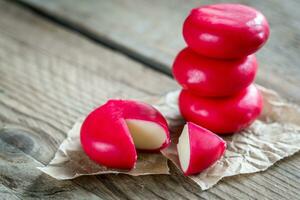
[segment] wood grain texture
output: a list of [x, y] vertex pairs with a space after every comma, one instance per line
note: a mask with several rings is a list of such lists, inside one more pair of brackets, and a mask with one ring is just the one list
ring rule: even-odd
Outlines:
[[[48, 199], [72, 199], [76, 198], [81, 199], [100, 199], [99, 197], [92, 193], [84, 190], [84, 189], [70, 181], [58, 181], [42, 173], [35, 168], [43, 165], [38, 161], [29, 157], [26, 153], [19, 149], [1, 140], [0, 141], [0, 157], [2, 158], [0, 161], [1, 177], [0, 175], [1, 187], [0, 199], [41, 199], [39, 198]], [[3, 192], [2, 188], [7, 190]]]
[[123, 175], [105, 175], [81, 177], [71, 181], [58, 181], [38, 171], [35, 167], [45, 165], [50, 161], [59, 145], [66, 136], [67, 131], [78, 117], [88, 113], [91, 109], [103, 103], [106, 99], [115, 97], [128, 98], [138, 98], [143, 96], [160, 94], [179, 87], [172, 79], [132, 61], [125, 56], [99, 46], [63, 28], [49, 22], [25, 10], [7, 2], [0, 1], [0, 186], [0, 199], [138, 199], [284, 199], [298, 199], [300, 194], [299, 188], [300, 184], [299, 174], [300, 154], [295, 155], [278, 163], [265, 172], [255, 174], [239, 176], [225, 179], [215, 187], [207, 191], [203, 192], [193, 183], [181, 175], [172, 165], [172, 176], [165, 175], [134, 177]]
[[297, 9], [299, 8], [300, 4], [299, 0], [280, 1], [282, 0], [241, 0], [237, 1], [229, 0], [202, 0], [204, 1], [192, 0], [185, 1], [179, 0], [170, 1], [166, 0], [143, 1], [137, 0], [113, 0], [109, 1], [103, 0], [90, 0], [86, 1], [76, 0], [54, 0], [50, 1], [36, 0], [21, 0], [62, 20], [83, 32], [92, 34], [100, 40], [106, 43], [110, 43], [115, 47], [151, 64], [155, 67], [163, 68], [163, 71], [170, 72], [170, 68], [174, 58], [180, 49], [185, 46], [181, 33], [182, 24], [190, 9], [197, 6], [210, 3], [225, 2], [238, 2], [255, 7], [263, 12], [269, 20], [271, 28], [271, 36], [266, 46], [257, 54], [260, 65], [260, 70], [257, 77], [257, 82], [267, 87], [272, 87], [291, 100], [300, 103], [300, 95], [298, 88], [300, 84], [300, 62], [298, 57], [300, 49], [300, 26], [299, 22], [300, 14]]

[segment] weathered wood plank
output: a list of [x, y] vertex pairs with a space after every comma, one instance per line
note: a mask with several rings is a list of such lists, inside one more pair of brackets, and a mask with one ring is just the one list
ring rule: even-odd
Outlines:
[[0, 165], [1, 173], [0, 178], [1, 184], [1, 188], [7, 188], [6, 192], [0, 193], [0, 199], [41, 199], [39, 198], [48, 199], [72, 199], [76, 198], [81, 199], [102, 199], [92, 193], [85, 190], [70, 181], [58, 181], [38, 171], [35, 167], [41, 166], [43, 165], [36, 160], [29, 157], [23, 152], [13, 146], [6, 143], [0, 140]]
[[181, 33], [182, 23], [191, 8], [204, 4], [220, 2], [239, 2], [250, 5], [262, 11], [267, 17], [270, 23], [271, 29], [271, 36], [269, 42], [258, 54], [260, 65], [260, 69], [257, 79], [259, 83], [277, 90], [283, 95], [300, 104], [300, 93], [297, 91], [300, 84], [300, 72], [298, 55], [300, 47], [300, 27], [299, 22], [300, 14], [297, 9], [299, 8], [300, 2], [296, 0], [285, 1], [277, 0], [268, 0], [264, 1], [256, 0], [241, 0], [237, 1], [229, 0], [205, 0], [201, 1], [193, 0], [186, 1], [178, 0], [173, 1], [163, 0], [148, 1], [126, 0], [114, 0], [110, 1], [100, 0], [90, 0], [86, 1], [76, 0], [66, 0], [62, 1], [58, 0], [47, 1], [39, 0], [21, 0], [51, 15], [85, 34], [96, 38], [103, 43], [105, 43], [124, 51], [138, 59], [146, 62], [155, 67], [159, 67], [168, 72], [175, 56], [180, 49], [185, 45]]
[[1, 199], [5, 200], [4, 199], [19, 200], [21, 199], [17, 196], [15, 195], [14, 195], [12, 190], [8, 188], [3, 185], [0, 185], [0, 191], [1, 197], [0, 195]]
[[[8, 3], [0, 1], [0, 137], [1, 159], [0, 171], [1, 183], [4, 183], [6, 193], [19, 198], [51, 198], [55, 199], [66, 198], [91, 199], [95, 198], [110, 199], [243, 199], [257, 198], [279, 199], [278, 193], [287, 198], [293, 199], [299, 195], [299, 170], [291, 173], [291, 169], [298, 169], [300, 158], [299, 154], [292, 157], [263, 173], [226, 179], [209, 191], [203, 192], [193, 183], [189, 181], [173, 168], [173, 175], [133, 177], [125, 175], [110, 175], [83, 177], [70, 181], [57, 181], [39, 172], [35, 167], [47, 164], [66, 135], [67, 131], [78, 117], [86, 113], [106, 100], [114, 97], [135, 98], [147, 95], [163, 93], [178, 87], [174, 81], [167, 77], [130, 60], [124, 56], [104, 48], [44, 20], [25, 10]], [[264, 176], [268, 177], [268, 181], [262, 181]], [[10, 182], [15, 183], [14, 187], [10, 187]], [[264, 185], [258, 188], [257, 183]]]

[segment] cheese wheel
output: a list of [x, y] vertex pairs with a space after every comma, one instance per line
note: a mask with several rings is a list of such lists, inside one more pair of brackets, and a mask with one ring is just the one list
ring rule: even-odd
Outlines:
[[183, 35], [187, 45], [200, 54], [209, 57], [227, 59], [237, 58], [246, 56], [255, 52], [264, 45], [269, 36], [269, 26], [267, 21], [263, 14], [253, 8], [244, 5], [236, 4], [214, 4], [200, 7], [193, 9], [185, 21], [183, 27]]
[[214, 59], [198, 55], [198, 54], [193, 51], [189, 48], [185, 48], [179, 53], [174, 62], [172, 72], [173, 70], [173, 76], [184, 89], [188, 89], [195, 93], [199, 96], [216, 97], [220, 97], [233, 95], [239, 92], [245, 88], [252, 83], [255, 77], [257, 69], [257, 63], [255, 55], [250, 55], [241, 59], [227, 60]]
[[236, 95], [230, 97], [222, 98], [207, 98], [199, 97], [193, 94], [187, 90], [182, 90], [179, 97], [179, 105], [180, 111], [185, 120], [192, 122], [209, 130], [216, 133], [221, 134], [232, 133], [240, 131], [248, 126], [258, 117], [262, 110], [263, 102], [262, 96], [258, 90], [254, 85], [250, 85], [244, 90]]

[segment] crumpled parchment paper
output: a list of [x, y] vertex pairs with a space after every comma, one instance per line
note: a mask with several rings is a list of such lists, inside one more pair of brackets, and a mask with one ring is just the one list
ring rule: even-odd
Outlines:
[[80, 131], [83, 119], [79, 119], [68, 133], [67, 137], [62, 143], [59, 148], [54, 157], [47, 166], [43, 167], [37, 167], [42, 171], [47, 174], [59, 180], [72, 179], [84, 175], [108, 174], [113, 173], [119, 173], [128, 174], [134, 176], [153, 174], [169, 174], [169, 170], [166, 157], [160, 154], [138, 153], [138, 159], [136, 163], [135, 168], [131, 170], [125, 170], [108, 168], [97, 164], [91, 160], [89, 158], [84, 152], [81, 146], [80, 139]]
[[[300, 150], [300, 108], [296, 105], [288, 103], [273, 91], [258, 86], [264, 97], [264, 109], [262, 115], [247, 129], [237, 134], [223, 137], [227, 143], [227, 149], [224, 156], [215, 164], [198, 175], [189, 177], [204, 190], [208, 189], [217, 183], [222, 178], [239, 174], [259, 172], [265, 170], [277, 161], [293, 154]], [[168, 174], [169, 170], [166, 159], [161, 154], [152, 154], [140, 153], [136, 166], [133, 170], [129, 171], [114, 169], [110, 169], [96, 164], [85, 155], [81, 147], [79, 137], [82, 120], [81, 118], [69, 132], [67, 137], [60, 146], [55, 156], [47, 166], [38, 168], [47, 174], [57, 179], [71, 179], [83, 175], [89, 175], [109, 173], [125, 173], [131, 175], [162, 174]], [[168, 121], [171, 132], [172, 142], [169, 148], [162, 151], [162, 154], [169, 159], [178, 167], [178, 158], [176, 148], [176, 144], [182, 128], [185, 122], [180, 115], [177, 102], [179, 91], [175, 91], [160, 97], [147, 98], [146, 101], [152, 103], [155, 107], [161, 111]]]

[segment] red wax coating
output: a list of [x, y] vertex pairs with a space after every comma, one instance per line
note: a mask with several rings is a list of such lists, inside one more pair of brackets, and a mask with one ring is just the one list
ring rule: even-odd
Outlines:
[[258, 90], [254, 85], [251, 85], [236, 95], [230, 97], [218, 98], [205, 98], [196, 96], [187, 90], [182, 90], [179, 97], [179, 105], [180, 111], [186, 121], [190, 121], [195, 123], [208, 129], [213, 132], [220, 134], [232, 133], [240, 131], [248, 126], [258, 117], [262, 110], [263, 102], [262, 96]]
[[183, 27], [183, 35], [187, 45], [200, 54], [208, 57], [229, 59], [243, 57], [252, 54], [262, 47], [269, 37], [269, 26], [267, 21], [263, 14], [253, 8], [244, 5], [236, 4], [216, 4], [212, 5], [208, 5], [193, 9], [185, 21]]
[[128, 119], [133, 119], [142, 120], [155, 123], [161, 126], [165, 131], [167, 138], [165, 142], [159, 149], [165, 148], [170, 143], [170, 139], [167, 122], [160, 112], [153, 107], [145, 103], [131, 100], [109, 100], [108, 102], [96, 109], [87, 116], [81, 128], [81, 143], [84, 151], [91, 159], [98, 163], [108, 167], [126, 169], [130, 169], [134, 167], [137, 157], [137, 155], [133, 140], [131, 136], [125, 120]]
[[179, 82], [184, 89], [188, 89], [195, 93], [199, 96], [216, 97], [225, 96], [229, 96], [237, 93], [245, 88], [252, 83], [255, 77], [257, 69], [257, 63], [255, 55], [251, 55], [238, 59], [230, 60], [226, 60], [214, 59], [202, 56], [196, 53], [189, 48], [185, 48], [179, 53], [174, 62], [173, 67], [173, 75], [175, 79]]

